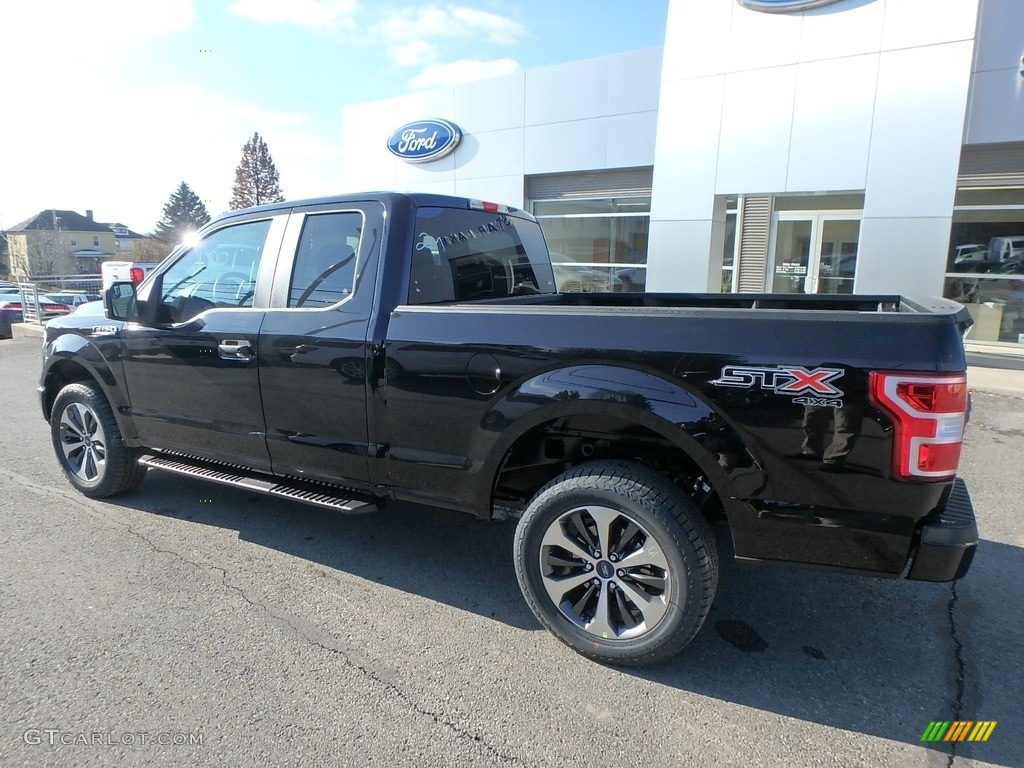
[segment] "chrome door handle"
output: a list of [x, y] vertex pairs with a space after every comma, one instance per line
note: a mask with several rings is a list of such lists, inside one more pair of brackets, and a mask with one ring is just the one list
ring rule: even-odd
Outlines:
[[226, 360], [249, 361], [253, 359], [254, 353], [251, 344], [248, 340], [233, 340], [225, 339], [220, 342], [218, 346], [219, 357]]

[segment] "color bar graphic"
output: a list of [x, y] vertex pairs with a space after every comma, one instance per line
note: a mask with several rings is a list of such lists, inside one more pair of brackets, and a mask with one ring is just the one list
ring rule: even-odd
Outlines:
[[921, 741], [928, 742], [946, 741], [951, 742], [974, 741], [988, 741], [998, 721], [931, 721], [921, 736]]

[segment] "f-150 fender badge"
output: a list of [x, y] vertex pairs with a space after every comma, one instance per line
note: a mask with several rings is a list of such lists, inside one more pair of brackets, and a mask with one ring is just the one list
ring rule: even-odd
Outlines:
[[845, 374], [845, 369], [831, 368], [820, 368], [810, 369], [800, 366], [782, 366], [768, 367], [746, 366], [724, 366], [719, 378], [709, 382], [717, 386], [737, 388], [756, 388], [773, 392], [780, 395], [792, 396], [795, 402], [807, 405], [819, 405], [829, 407], [841, 407], [844, 392], [832, 382]]
[[95, 325], [92, 330], [93, 335], [115, 335], [119, 330], [117, 325]]

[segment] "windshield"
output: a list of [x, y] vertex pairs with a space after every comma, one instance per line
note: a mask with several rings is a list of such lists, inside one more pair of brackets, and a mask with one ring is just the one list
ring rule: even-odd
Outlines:
[[466, 209], [424, 207], [418, 209], [416, 235], [412, 263], [409, 304], [421, 304], [557, 292], [550, 260], [540, 227], [536, 222], [507, 214]]

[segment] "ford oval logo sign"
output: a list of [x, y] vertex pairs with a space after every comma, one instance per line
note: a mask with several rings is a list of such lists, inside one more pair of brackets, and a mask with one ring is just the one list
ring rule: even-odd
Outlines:
[[755, 10], [767, 12], [786, 13], [807, 10], [837, 2], [840, 0], [737, 0], [741, 6]]
[[427, 119], [406, 124], [397, 129], [388, 139], [388, 149], [399, 158], [414, 163], [429, 162], [444, 157], [456, 148], [462, 137], [461, 130], [454, 124], [442, 119]]

